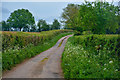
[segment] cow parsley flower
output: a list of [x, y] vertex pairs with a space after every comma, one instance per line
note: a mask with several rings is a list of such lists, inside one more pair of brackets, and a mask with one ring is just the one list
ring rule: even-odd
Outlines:
[[106, 70], [106, 68], [102, 69], [105, 70]]
[[113, 63], [113, 61], [108, 62], [111, 63]]

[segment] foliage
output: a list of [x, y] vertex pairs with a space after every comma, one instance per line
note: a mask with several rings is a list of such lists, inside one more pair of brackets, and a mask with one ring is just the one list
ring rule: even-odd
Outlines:
[[9, 31], [9, 27], [8, 24], [4, 21], [0, 22], [2, 23], [2, 31]]
[[[25, 59], [28, 58], [30, 58], [48, 49], [54, 45], [55, 45], [55, 44], [58, 40], [59, 39], [64, 36], [71, 34], [71, 31], [69, 30], [55, 30], [53, 31], [47, 31], [39, 33], [32, 33], [28, 32], [30, 33], [22, 32], [24, 33], [20, 32], [19, 33], [17, 32], [3, 32], [4, 38], [7, 43], [7, 44], [4, 43], [4, 39], [3, 41], [3, 45], [5, 49], [2, 54], [2, 64], [3, 70], [12, 69], [10, 68], [21, 62]], [[10, 47], [8, 49], [7, 46], [5, 47], [5, 45], [7, 45]], [[8, 40], [7, 38], [8, 36]], [[23, 48], [20, 48], [21, 47]]]
[[119, 25], [117, 24], [119, 23], [118, 16], [119, 18], [118, 14], [119, 12], [118, 8], [120, 7], [116, 6], [112, 5], [114, 4], [110, 4], [107, 2], [86, 2], [80, 5], [70, 4], [65, 8], [63, 10], [62, 18], [65, 20], [63, 21], [67, 27], [68, 27], [74, 30], [80, 31], [82, 34], [82, 31], [92, 31], [92, 33], [99, 34], [103, 34], [107, 33], [107, 34], [111, 33], [115, 33], [116, 29], [118, 29]]
[[75, 30], [74, 33], [74, 35], [81, 35], [83, 34], [79, 31]]
[[15, 28], [19, 28], [21, 32], [22, 27], [23, 28], [30, 28], [28, 27], [34, 24], [35, 24], [34, 18], [30, 12], [28, 11], [30, 10], [24, 9], [17, 9], [19, 10], [15, 10], [14, 13], [13, 11], [7, 21], [9, 26]]
[[64, 53], [62, 55], [62, 66], [65, 78], [120, 78], [120, 59], [120, 46], [119, 48], [120, 42], [120, 37], [117, 36], [119, 35], [83, 35], [79, 36], [75, 36], [69, 39], [68, 40], [67, 44], [66, 44]]
[[56, 29], [60, 29], [60, 24], [57, 19], [54, 19], [54, 21], [52, 25], [51, 24], [51, 28], [52, 30]]
[[50, 28], [48, 24], [47, 24], [45, 20], [41, 19], [40, 19], [37, 24], [39, 33], [41, 31], [48, 31]]
[[5, 32], [7, 31], [3, 32], [2, 33], [2, 48], [3, 52], [5, 50], [11, 49], [10, 48], [14, 49], [16, 46], [20, 48], [23, 48], [29, 44], [38, 45], [39, 43], [43, 44], [41, 43], [45, 43], [43, 42], [51, 39], [55, 36], [61, 33], [68, 32], [72, 31], [70, 30], [50, 30], [52, 31], [47, 31], [39, 33], [40, 32], [32, 32], [34, 33], [30, 32], [32, 33], [26, 32]]
[[30, 32], [36, 32], [37, 30], [37, 29], [36, 25], [32, 25], [31, 30], [30, 28]]
[[79, 7], [79, 5], [75, 4], [68, 4], [66, 8], [63, 9], [63, 12], [61, 17], [63, 18], [63, 21], [61, 22], [65, 23], [66, 27], [66, 28], [70, 28], [74, 30], [76, 28], [75, 24], [76, 26], [76, 22], [75, 18], [78, 17]]
[[90, 31], [83, 31], [82, 34], [84, 35], [88, 35], [93, 33]]

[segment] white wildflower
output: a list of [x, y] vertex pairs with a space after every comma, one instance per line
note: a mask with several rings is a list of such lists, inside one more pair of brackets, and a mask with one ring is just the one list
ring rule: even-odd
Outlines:
[[106, 68], [102, 69], [105, 70], [106, 70]]
[[111, 63], [113, 63], [113, 61], [108, 62]]
[[90, 61], [91, 60], [87, 61], [90, 62]]
[[118, 71], [118, 69], [114, 70], [117, 71]]
[[106, 65], [105, 63], [104, 66]]

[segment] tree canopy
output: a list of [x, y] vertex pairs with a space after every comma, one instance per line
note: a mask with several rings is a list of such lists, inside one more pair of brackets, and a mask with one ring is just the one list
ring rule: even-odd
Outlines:
[[60, 24], [57, 19], [54, 19], [54, 21], [52, 25], [51, 26], [52, 31], [54, 29], [60, 29]]
[[110, 4], [107, 2], [85, 2], [85, 3], [80, 5], [70, 4], [65, 8], [64, 7], [62, 17], [64, 21], [63, 21], [67, 27], [72, 29], [75, 30], [82, 32], [83, 31], [91, 31], [96, 34], [112, 33], [114, 33], [119, 26], [118, 23], [119, 22], [118, 17], [118, 6], [113, 6], [115, 5]]
[[27, 28], [31, 25], [35, 24], [34, 17], [32, 14], [33, 13], [28, 12], [30, 11], [26, 9], [17, 9], [19, 10], [15, 10], [14, 13], [13, 11], [7, 21], [10, 26], [14, 28], [19, 28], [21, 32], [22, 27], [23, 28]]
[[4, 21], [1, 22], [2, 26], [2, 31], [9, 31], [9, 25]]
[[63, 9], [62, 17], [63, 19], [61, 22], [65, 23], [66, 27], [67, 29], [67, 27], [72, 29], [76, 29], [75, 28], [76, 23], [75, 18], [78, 17], [79, 7], [79, 5], [75, 4], [68, 4], [66, 8]]
[[48, 31], [50, 28], [48, 24], [47, 24], [45, 20], [41, 19], [40, 19], [37, 24], [39, 33], [41, 31]]

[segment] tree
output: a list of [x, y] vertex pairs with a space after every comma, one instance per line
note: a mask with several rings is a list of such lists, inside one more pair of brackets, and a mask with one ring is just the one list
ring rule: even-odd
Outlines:
[[4, 21], [0, 22], [2, 23], [2, 31], [9, 31], [9, 25]]
[[31, 30], [30, 28], [30, 32], [36, 32], [37, 28], [36, 30], [36, 25], [32, 25]]
[[48, 31], [50, 28], [48, 24], [47, 24], [45, 20], [41, 19], [40, 19], [37, 24], [39, 33], [41, 31]]
[[64, 22], [66, 25], [66, 29], [67, 27], [70, 28], [74, 30], [76, 26], [76, 22], [75, 18], [78, 17], [79, 5], [75, 4], [68, 4], [66, 8], [63, 9], [63, 11], [62, 16], [61, 16], [63, 20], [60, 22]]
[[96, 34], [114, 33], [115, 33], [115, 32], [119, 25], [118, 26], [118, 21], [119, 21], [117, 17], [117, 16], [119, 12], [118, 7], [108, 3], [109, 2], [87, 2], [86, 0], [85, 4], [78, 5], [74, 5], [72, 4], [68, 5], [64, 10], [63, 8], [64, 13], [63, 11], [62, 17], [66, 20], [64, 21], [66, 26], [74, 30], [78, 30], [75, 32], [79, 31], [77, 32], [87, 31], [91, 31]]
[[31, 25], [35, 24], [34, 17], [29, 11], [30, 10], [24, 9], [19, 9], [17, 10], [16, 10], [12, 13], [11, 14], [7, 21], [10, 26], [14, 28], [19, 28], [21, 32], [21, 29], [27, 26], [27, 25]]
[[51, 26], [52, 31], [54, 29], [60, 29], [60, 24], [57, 19], [54, 19], [54, 21], [52, 25]]
[[38, 31], [41, 32], [41, 28], [44, 21], [45, 20], [40, 19], [37, 24], [38, 28]]

